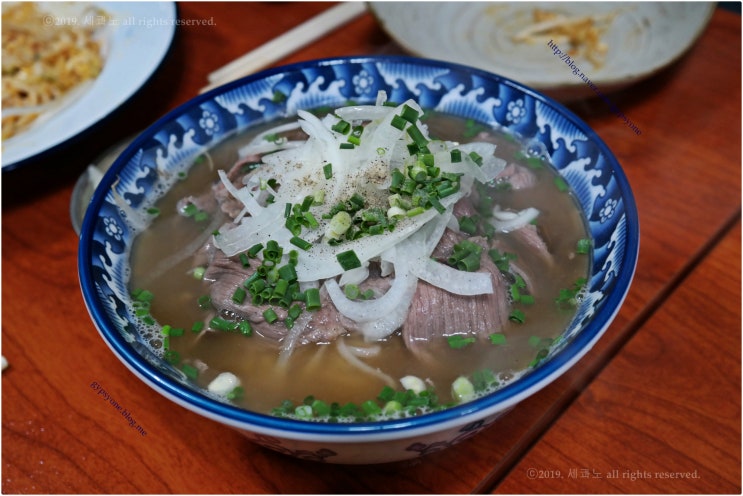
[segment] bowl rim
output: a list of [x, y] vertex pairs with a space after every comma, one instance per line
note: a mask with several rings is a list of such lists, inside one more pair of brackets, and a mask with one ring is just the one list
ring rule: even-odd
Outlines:
[[[185, 408], [216, 421], [240, 429], [294, 439], [322, 439], [327, 441], [346, 442], [357, 441], [359, 437], [373, 435], [376, 440], [412, 436], [459, 426], [466, 423], [478, 421], [505, 410], [547, 386], [588, 352], [608, 328], [619, 310], [628, 292], [635, 273], [639, 251], [639, 222], [636, 204], [628, 180], [617, 159], [604, 142], [584, 121], [560, 103], [534, 89], [502, 76], [472, 67], [426, 58], [392, 55], [372, 55], [322, 58], [266, 69], [198, 95], [168, 112], [143, 131], [119, 156], [104, 176], [87, 209], [80, 234], [78, 253], [78, 278], [87, 310], [100, 335], [119, 360], [132, 372], [157, 392]], [[293, 420], [250, 411], [222, 402], [186, 388], [172, 379], [165, 376], [135, 351], [112, 324], [97, 296], [89, 262], [91, 258], [91, 238], [98, 210], [120, 171], [140, 146], [166, 123], [190, 109], [240, 86], [278, 74], [315, 67], [348, 64], [370, 63], [399, 64], [447, 69], [502, 83], [548, 106], [570, 122], [598, 147], [601, 153], [610, 164], [623, 200], [627, 226], [623, 265], [613, 290], [584, 328], [550, 359], [515, 381], [494, 392], [466, 403], [438, 411], [404, 419], [351, 423], [329, 423]]]

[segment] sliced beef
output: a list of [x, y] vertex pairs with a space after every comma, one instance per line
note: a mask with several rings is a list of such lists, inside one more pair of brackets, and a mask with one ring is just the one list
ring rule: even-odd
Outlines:
[[518, 258], [510, 262], [510, 269], [512, 273], [521, 277], [531, 291], [534, 287], [533, 282], [539, 273], [543, 272], [554, 264], [554, 258], [547, 245], [540, 234], [536, 225], [530, 224], [511, 232], [497, 234], [493, 242], [493, 247], [502, 252], [518, 253]]
[[[408, 315], [402, 329], [402, 334], [408, 348], [416, 354], [425, 354], [428, 341], [433, 339], [456, 334], [467, 334], [485, 338], [492, 333], [501, 331], [508, 321], [509, 307], [506, 282], [503, 276], [487, 254], [487, 247], [483, 238], [468, 238], [483, 246], [480, 271], [491, 274], [495, 291], [491, 294], [472, 296], [454, 295], [423, 281], [419, 281]], [[450, 230], [444, 237], [454, 237]]]
[[515, 190], [532, 187], [536, 184], [537, 179], [533, 172], [524, 167], [513, 163], [509, 163], [500, 174], [496, 175], [496, 181], [510, 183], [511, 188]]
[[[227, 257], [220, 250], [215, 250], [210, 263], [204, 275], [204, 280], [210, 283], [210, 295], [212, 304], [222, 316], [250, 321], [253, 331], [268, 339], [279, 342], [287, 335], [288, 329], [281, 323], [268, 324], [262, 313], [270, 307], [275, 311], [281, 322], [287, 317], [287, 310], [275, 305], [253, 305], [249, 296], [241, 305], [232, 300], [235, 289], [251, 276], [255, 269], [254, 267], [243, 267], [240, 262]], [[321, 311], [313, 312], [311, 321], [306, 327], [300, 337], [300, 343], [305, 344], [312, 342], [330, 342], [347, 331], [340, 323], [340, 316], [325, 291], [321, 290], [320, 294], [322, 305]]]
[[[495, 289], [492, 294], [473, 296], [454, 295], [423, 281], [419, 281], [406, 319], [400, 331], [407, 347], [417, 355], [425, 358], [430, 340], [457, 334], [465, 334], [485, 339], [492, 333], [501, 331], [507, 325], [510, 309], [508, 287], [513, 277], [500, 272], [487, 253], [490, 248], [513, 252], [510, 248], [519, 245], [529, 247], [541, 262], [535, 266], [537, 270], [553, 260], [548, 248], [532, 224], [511, 233], [497, 235], [491, 244], [484, 238], [446, 229], [432, 256], [444, 262], [452, 252], [455, 245], [465, 238], [483, 247], [480, 271], [490, 275]], [[235, 289], [251, 276], [256, 266], [245, 268], [237, 260], [229, 258], [211, 245], [207, 245], [197, 255], [198, 260], [208, 260], [208, 268], [203, 276], [210, 284], [210, 294], [213, 304], [223, 316], [248, 320], [256, 333], [280, 345], [289, 332], [283, 324], [268, 324], [262, 314], [270, 305], [253, 305], [249, 298], [242, 304], [236, 304], [232, 299]], [[346, 333], [358, 330], [358, 325], [339, 314], [324, 288], [320, 292], [322, 308], [314, 313], [299, 337], [297, 344], [321, 343], [329, 342]], [[376, 264], [371, 264], [369, 277], [360, 285], [362, 291], [372, 289], [377, 297], [387, 293], [394, 276], [382, 277]], [[522, 265], [522, 259], [512, 262], [512, 271], [523, 277], [530, 288], [533, 275], [529, 272], [533, 264]], [[460, 215], [471, 215], [475, 212], [470, 199], [464, 199], [456, 204], [455, 211]], [[283, 322], [287, 311], [277, 306], [271, 306]]]

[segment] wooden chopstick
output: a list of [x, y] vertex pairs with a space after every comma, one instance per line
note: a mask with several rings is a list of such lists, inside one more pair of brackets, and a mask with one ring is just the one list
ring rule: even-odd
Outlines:
[[274, 39], [218, 69], [208, 75], [209, 84], [201, 89], [200, 94], [213, 88], [250, 74], [286, 56], [357, 17], [366, 10], [365, 2], [357, 1], [349, 1], [337, 5], [314, 17]]

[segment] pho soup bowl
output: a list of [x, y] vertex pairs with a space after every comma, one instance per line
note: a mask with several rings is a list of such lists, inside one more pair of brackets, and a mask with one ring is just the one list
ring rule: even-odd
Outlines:
[[[295, 457], [333, 463], [362, 464], [404, 460], [439, 451], [486, 429], [513, 406], [551, 383], [584, 356], [608, 328], [627, 294], [635, 271], [639, 244], [638, 216], [629, 184], [616, 158], [593, 130], [562, 105], [521, 84], [481, 70], [433, 60], [392, 56], [321, 59], [267, 70], [204, 93], [167, 114], [143, 132], [121, 153], [98, 187], [84, 217], [79, 246], [79, 277], [85, 304], [98, 331], [115, 356], [138, 378], [173, 402], [212, 421], [228, 425], [260, 445]], [[404, 186], [378, 180], [377, 192], [389, 188], [386, 222], [398, 222], [381, 236], [406, 236], [401, 243], [430, 238], [437, 227], [467, 237], [461, 217], [480, 218], [455, 212], [453, 198], [494, 195], [516, 195], [523, 188], [501, 180], [504, 168], [517, 154], [526, 165], [549, 165], [555, 187], [573, 202], [585, 234], [567, 258], [578, 258], [585, 275], [569, 295], [569, 311], [561, 328], [547, 339], [528, 327], [532, 313], [527, 300], [513, 294], [514, 286], [530, 291], [517, 270], [462, 268], [457, 260], [432, 260], [430, 249], [412, 257], [402, 244], [373, 252], [372, 265], [394, 267], [394, 275], [374, 273], [389, 284], [370, 292], [363, 289], [372, 268], [357, 281], [361, 294], [348, 294], [353, 282], [322, 286], [333, 301], [371, 310], [331, 338], [309, 338], [304, 333], [326, 307], [310, 308], [311, 296], [323, 295], [309, 280], [334, 280], [339, 271], [357, 276], [366, 269], [364, 254], [375, 248], [377, 230], [353, 240], [328, 227], [321, 239], [328, 251], [349, 242], [350, 265], [338, 255], [309, 267], [305, 254], [319, 248], [295, 244], [312, 233], [313, 225], [302, 224], [291, 232], [288, 219], [317, 211], [316, 221], [332, 224], [346, 206], [322, 218], [325, 196], [314, 196], [308, 204], [280, 204], [281, 215], [263, 224], [283, 250], [270, 254], [267, 240], [254, 251], [226, 247], [225, 236], [269, 211], [291, 183], [290, 176], [319, 166], [313, 180], [329, 186], [328, 196], [343, 177], [355, 177], [357, 189], [370, 190], [340, 158], [370, 142], [366, 133], [391, 134], [407, 148], [376, 142], [374, 156], [354, 168], [393, 163], [390, 155], [403, 155], [402, 164], [426, 164], [423, 176], [406, 175], [419, 190], [444, 179], [456, 182], [455, 192], [438, 188], [441, 199], [423, 204], [401, 199]], [[455, 381], [415, 368], [392, 371], [376, 364], [388, 343], [404, 343], [393, 351], [397, 363], [433, 324], [424, 318], [410, 321], [413, 309], [437, 304], [443, 290], [418, 297], [421, 286], [439, 278], [467, 293], [471, 279], [487, 279], [486, 289], [472, 290], [481, 303], [466, 308], [473, 326], [492, 311], [493, 280], [506, 281], [506, 323], [475, 333], [441, 330], [430, 341], [441, 344], [434, 353], [452, 353], [452, 364], [471, 349], [482, 363], [492, 347], [505, 361], [521, 341], [528, 353], [510, 372], [484, 368], [454, 373]], [[178, 295], [188, 287], [209, 284], [218, 279], [211, 264], [219, 252], [234, 263], [244, 259], [254, 276], [273, 285], [265, 296], [255, 285], [242, 284], [255, 308], [277, 310], [250, 319], [237, 311], [216, 310], [213, 291], [207, 299]], [[222, 188], [222, 198], [242, 198], [241, 212], [227, 228], [197, 195], [185, 203], [168, 200], [170, 190], [183, 189], [190, 180], [213, 192]], [[454, 118], [479, 139], [486, 133], [500, 133], [494, 156], [505, 149], [506, 158], [492, 159], [492, 148], [458, 148], [457, 140], [438, 141], [431, 129], [436, 115]], [[343, 346], [346, 352], [338, 369], [312, 379], [319, 389], [289, 389], [272, 400], [273, 408], [244, 406], [317, 369], [327, 369]], [[257, 159], [218, 151], [228, 141], [259, 132], [265, 133], [249, 143], [271, 141], [265, 164], [251, 170]], [[293, 149], [290, 138], [267, 139], [293, 127], [275, 128], [279, 123], [294, 122], [300, 114], [304, 131], [317, 141], [340, 139], [342, 145], [326, 149], [333, 163], [303, 140]], [[165, 290], [155, 282], [144, 288], [142, 281], [168, 264], [195, 281], [176, 286], [174, 302], [159, 304]], [[257, 383], [229, 371], [233, 363], [263, 362], [284, 367], [288, 378], [270, 377]], [[149, 236], [155, 225], [198, 223], [199, 213], [205, 212], [200, 240], [171, 234]], [[188, 358], [187, 349], [229, 338], [228, 364], [215, 364], [217, 353]], [[395, 384], [379, 379], [379, 396], [360, 392], [348, 379], [390, 373]], [[242, 161], [251, 171], [242, 183], [230, 188], [218, 172]], [[351, 129], [329, 128], [318, 109], [347, 109], [331, 122], [350, 121]], [[492, 206], [488, 212], [506, 224], [530, 209], [525, 205], [505, 211]], [[488, 232], [477, 238], [488, 244], [510, 229], [488, 220]], [[272, 299], [282, 281], [296, 289], [284, 306]], [[352, 396], [332, 396], [322, 383], [335, 380]], [[268, 327], [278, 317], [281, 335], [271, 349]], [[485, 264], [494, 267], [493, 249], [474, 248]], [[248, 244], [260, 233], [246, 231], [232, 241]], [[296, 268], [294, 276], [276, 276], [280, 264]], [[370, 122], [375, 116], [400, 125], [395, 129]], [[138, 249], [151, 266], [135, 268]], [[396, 328], [376, 336], [379, 320]], [[176, 321], [180, 312], [205, 316]], [[174, 249], [158, 251], [171, 236]], [[426, 162], [426, 157], [441, 157], [443, 164]], [[394, 314], [402, 301], [408, 314]], [[559, 297], [548, 297], [550, 303], [560, 307]], [[362, 128], [355, 119], [370, 119]], [[429, 349], [416, 350], [425, 359]], [[348, 322], [346, 312], [336, 322]], [[271, 157], [291, 157], [285, 162]]]

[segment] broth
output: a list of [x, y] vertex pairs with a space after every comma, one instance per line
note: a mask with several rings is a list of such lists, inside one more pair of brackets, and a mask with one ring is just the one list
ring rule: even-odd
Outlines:
[[[152, 348], [168, 353], [175, 365], [187, 371], [198, 385], [205, 388], [221, 373], [227, 371], [238, 377], [243, 393], [230, 398], [233, 403], [252, 411], [289, 415], [294, 407], [318, 398], [329, 404], [361, 404], [376, 397], [387, 386], [402, 390], [399, 380], [408, 375], [423, 379], [440, 405], [454, 404], [452, 385], [459, 377], [467, 377], [478, 386], [477, 395], [502, 386], [536, 364], [554, 339], [558, 338], [573, 318], [574, 307], [556, 304], [556, 298], [589, 274], [590, 254], [575, 249], [580, 240], [588, 240], [585, 222], [573, 196], [547, 161], [525, 154], [523, 144], [506, 134], [474, 126], [471, 121], [432, 112], [425, 121], [431, 136], [462, 142], [476, 140], [497, 143], [496, 155], [526, 171], [534, 184], [524, 188], [506, 187], [507, 180], [489, 184], [486, 191], [502, 208], [519, 211], [532, 206], [540, 212], [535, 224], [548, 249], [551, 263], [545, 262], [542, 253], [527, 247], [512, 234], [494, 234], [500, 253], [516, 253], [522, 267], [539, 267], [525, 292], [533, 295], [534, 303], [511, 302], [509, 309], [523, 311], [523, 323], [513, 314], [504, 325], [493, 322], [477, 324], [492, 329], [471, 342], [467, 329], [454, 329], [452, 333], [464, 337], [463, 341], [452, 340], [450, 335], [432, 338], [416, 350], [411, 350], [399, 331], [377, 342], [368, 342], [360, 333], [350, 332], [336, 339], [297, 346], [288, 358], [282, 357], [277, 343], [254, 332], [249, 337], [237, 332], [191, 330], [195, 322], [207, 322], [212, 314], [197, 303], [209, 290], [209, 282], [194, 277], [194, 257], [189, 253], [173, 254], [206, 243], [215, 227], [231, 220], [225, 214], [212, 211], [202, 223], [179, 213], [179, 204], [185, 197], [203, 197], [218, 180], [217, 169], [228, 169], [240, 159], [237, 150], [266, 127], [253, 129], [224, 141], [194, 162], [186, 179], [179, 182], [156, 204], [161, 213], [136, 239], [132, 251], [130, 288], [144, 288], [154, 296], [148, 311], [159, 324], [168, 326], [170, 336], [152, 336]], [[347, 358], [349, 348], [366, 367], [362, 369]], [[394, 385], [374, 374], [375, 369], [394, 380]], [[513, 272], [507, 282], [513, 286]]]

